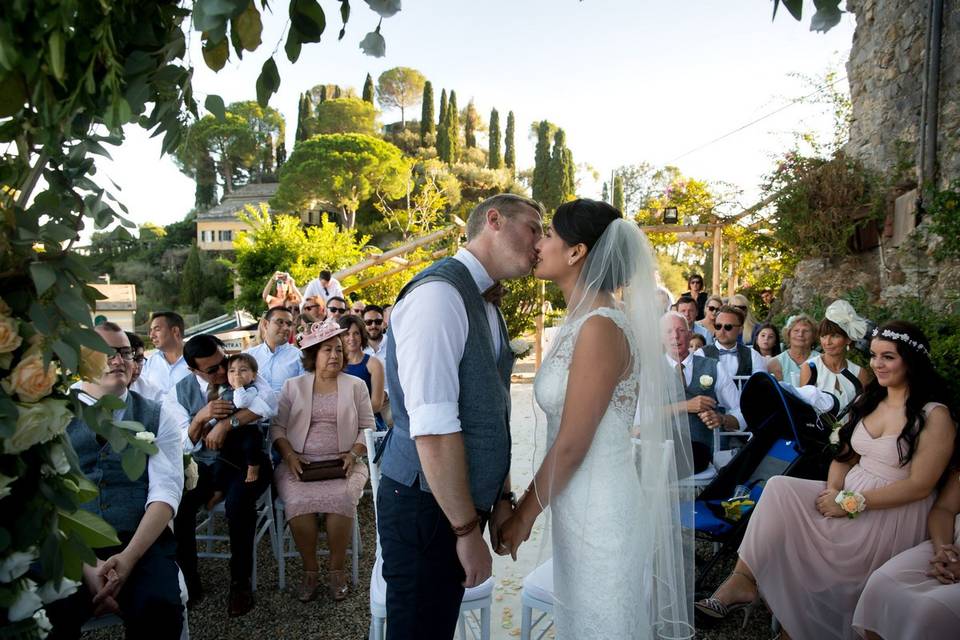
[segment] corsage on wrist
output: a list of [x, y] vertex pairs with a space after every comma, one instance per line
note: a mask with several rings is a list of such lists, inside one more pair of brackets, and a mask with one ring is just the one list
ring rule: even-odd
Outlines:
[[859, 514], [865, 510], [866, 506], [865, 498], [861, 493], [854, 491], [841, 491], [836, 496], [835, 501], [846, 513], [848, 518], [852, 519], [856, 518]]

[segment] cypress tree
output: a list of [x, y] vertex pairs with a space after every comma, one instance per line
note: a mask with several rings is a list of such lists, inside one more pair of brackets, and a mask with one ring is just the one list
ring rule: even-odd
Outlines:
[[563, 153], [563, 163], [565, 172], [564, 189], [562, 203], [574, 199], [576, 192], [576, 167], [573, 158], [572, 151], [564, 144]]
[[438, 116], [438, 131], [444, 127], [445, 123], [446, 114], [448, 105], [447, 94], [445, 87], [441, 93]]
[[535, 151], [535, 163], [532, 180], [532, 198], [546, 205], [546, 199], [549, 195], [549, 179], [550, 149], [549, 134], [550, 126], [548, 121], [544, 120], [538, 125], [537, 140]]
[[500, 142], [500, 135], [499, 114], [494, 107], [490, 113], [489, 128], [488, 167], [492, 169], [499, 169], [502, 165]]
[[327, 87], [324, 83], [324, 85], [322, 85], [320, 89], [319, 102], [318, 104], [326, 101], [327, 99]]
[[204, 276], [198, 248], [194, 241], [182, 271], [181, 288], [183, 298], [181, 303], [192, 308], [198, 307], [201, 302], [203, 297], [204, 281]]
[[204, 211], [216, 205], [217, 204], [216, 191], [217, 177], [216, 166], [212, 157], [207, 153], [202, 161], [198, 164], [196, 175], [195, 206], [199, 211]]
[[365, 82], [363, 86], [362, 95], [363, 100], [372, 104], [374, 103], [374, 86], [372, 76], [368, 73], [366, 76]]
[[335, 85], [334, 89], [333, 98], [337, 99], [342, 97], [342, 91], [339, 85]]
[[300, 141], [305, 139], [303, 125], [305, 117], [304, 114], [304, 95], [302, 92], [299, 97], [298, 105], [297, 128], [296, 126], [295, 140]]
[[624, 206], [624, 194], [622, 177], [619, 175], [615, 175], [613, 183], [613, 200], [612, 205], [623, 214]]
[[455, 91], [451, 90], [449, 97], [447, 112], [447, 135], [449, 150], [450, 163], [455, 163], [459, 160], [460, 151], [459, 124], [460, 120]]
[[505, 134], [505, 140], [504, 163], [506, 167], [510, 169], [513, 174], [515, 170], [515, 119], [513, 111], [508, 112]]
[[466, 109], [464, 121], [465, 147], [474, 149], [477, 145], [475, 128], [479, 118], [473, 101], [471, 98]]
[[543, 203], [548, 210], [553, 210], [565, 201], [566, 194], [569, 190], [566, 180], [567, 173], [565, 166], [565, 132], [559, 128], [554, 135], [553, 147], [548, 167]]
[[304, 95], [304, 109], [303, 129], [304, 139], [309, 139], [314, 133], [314, 127], [315, 119], [314, 108], [311, 93], [307, 92]]
[[603, 182], [602, 189], [602, 193], [601, 197], [603, 202], [609, 203], [609, 191], [607, 182]]
[[427, 146], [426, 140], [428, 136], [435, 134], [433, 94], [432, 84], [429, 80], [425, 82], [422, 99], [422, 110], [420, 124], [420, 145], [423, 147]]

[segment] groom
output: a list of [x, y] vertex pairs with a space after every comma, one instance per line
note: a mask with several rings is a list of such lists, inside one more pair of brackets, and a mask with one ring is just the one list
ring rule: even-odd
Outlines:
[[400, 292], [391, 318], [386, 357], [386, 376], [395, 423], [386, 440], [381, 464], [382, 478], [378, 496], [378, 524], [387, 592], [387, 640], [448, 640], [454, 635], [464, 588], [479, 585], [491, 576], [492, 557], [482, 537], [483, 526], [489, 520], [492, 544], [497, 545], [498, 528], [512, 512], [513, 496], [510, 490], [510, 381], [513, 359], [503, 318], [495, 305], [484, 299], [499, 281], [528, 275], [537, 260], [536, 244], [542, 235], [542, 206], [537, 202], [512, 194], [500, 194], [483, 201], [470, 214], [467, 224], [467, 244], [451, 258], [444, 259], [416, 275]]

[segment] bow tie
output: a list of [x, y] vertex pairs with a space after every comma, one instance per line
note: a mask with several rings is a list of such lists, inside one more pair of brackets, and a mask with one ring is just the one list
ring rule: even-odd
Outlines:
[[482, 296], [485, 301], [499, 307], [502, 299], [507, 292], [506, 288], [499, 282], [495, 282], [494, 284], [482, 293]]
[[730, 354], [735, 355], [738, 353], [738, 349], [736, 348], [729, 349], [725, 349], [718, 347], [718, 355]]

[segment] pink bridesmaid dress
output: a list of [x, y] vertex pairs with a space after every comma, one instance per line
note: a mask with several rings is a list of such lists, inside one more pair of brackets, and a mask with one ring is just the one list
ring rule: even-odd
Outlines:
[[[761, 595], [774, 614], [794, 640], [856, 639], [857, 634], [852, 625], [854, 611], [869, 576], [894, 556], [926, 539], [926, 521], [935, 496], [894, 508], [867, 510], [854, 519], [824, 517], [816, 510], [816, 497], [826, 486], [825, 482], [777, 476], [769, 480], [748, 526], [739, 554], [755, 575]], [[862, 458], [847, 472], [844, 489], [862, 492], [883, 487], [909, 476], [911, 464], [900, 466], [896, 435], [873, 438], [860, 421], [852, 434], [851, 445]], [[936, 403], [930, 403], [923, 408], [927, 413]]]

